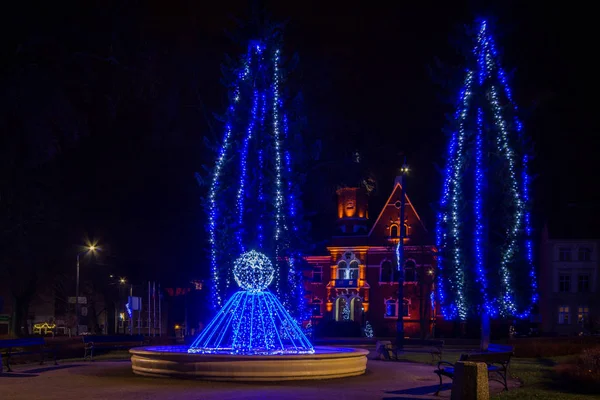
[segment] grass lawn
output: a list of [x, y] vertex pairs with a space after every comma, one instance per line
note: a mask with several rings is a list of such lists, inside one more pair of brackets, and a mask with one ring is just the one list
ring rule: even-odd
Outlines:
[[[524, 400], [532, 399], [547, 400], [596, 400], [600, 398], [599, 394], [585, 394], [571, 393], [557, 377], [554, 371], [554, 367], [560, 362], [569, 359], [569, 356], [562, 357], [540, 358], [535, 359], [527, 358], [513, 358], [509, 368], [509, 372], [513, 378], [519, 379], [524, 385], [520, 388], [516, 389], [491, 396], [495, 400], [515, 399]], [[431, 361], [431, 357], [428, 353], [407, 352], [399, 359], [408, 361], [436, 365], [437, 363]], [[456, 351], [452, 352], [444, 352], [444, 360], [453, 363], [457, 361], [461, 353]]]

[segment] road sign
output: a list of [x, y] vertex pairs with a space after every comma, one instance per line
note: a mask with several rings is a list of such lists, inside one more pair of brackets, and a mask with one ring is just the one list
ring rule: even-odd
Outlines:
[[142, 301], [141, 297], [129, 296], [128, 299], [128, 303], [132, 311], [137, 311], [142, 309]]

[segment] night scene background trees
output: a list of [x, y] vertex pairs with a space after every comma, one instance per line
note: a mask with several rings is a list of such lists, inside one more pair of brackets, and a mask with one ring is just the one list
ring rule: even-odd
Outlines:
[[[302, 116], [298, 114], [299, 94], [291, 95], [286, 78], [293, 62], [282, 54], [283, 42], [283, 27], [267, 21], [257, 11], [249, 27], [249, 38], [241, 39], [247, 46], [247, 51], [224, 70], [225, 85], [229, 91], [229, 106], [223, 118], [223, 138], [216, 147], [214, 167], [210, 170], [208, 195], [204, 206], [207, 211], [211, 270], [211, 294], [214, 307], [218, 310], [237, 288], [233, 278], [233, 264], [240, 254], [254, 249], [272, 257], [275, 271], [272, 289], [295, 318], [300, 321], [306, 318], [302, 273], [304, 263], [303, 254], [308, 248], [308, 228], [305, 223], [300, 191], [301, 175], [297, 172], [308, 160], [303, 143]], [[198, 175], [200, 185], [205, 179]]]
[[[187, 281], [198, 276], [211, 277], [204, 203], [209, 186], [198, 187], [194, 174], [212, 166], [214, 146], [223, 138], [222, 125], [212, 116], [227, 109], [230, 100], [218, 79], [226, 53], [234, 59], [247, 48], [226, 35], [240, 26], [231, 16], [249, 20], [251, 8], [243, 1], [212, 4], [210, 14], [200, 2], [173, 1], [166, 6], [124, 2], [100, 5], [19, 3], [15, 12], [3, 14], [0, 124], [0, 162], [1, 278], [15, 281], [13, 299], [25, 309], [41, 283], [61, 274], [73, 280], [75, 252], [86, 235], [103, 243], [114, 257], [88, 261], [90, 271], [118, 270], [131, 279]], [[434, 228], [446, 153], [445, 114], [454, 115], [457, 94], [464, 81], [463, 53], [456, 50], [465, 42], [463, 23], [470, 23], [478, 11], [469, 4], [439, 5], [435, 14], [424, 4], [371, 5], [360, 2], [341, 2], [288, 4], [265, 2], [274, 20], [287, 20], [283, 54], [301, 54], [289, 92], [302, 94], [306, 127], [303, 134], [308, 159], [316, 159], [307, 167], [302, 199], [311, 227], [312, 242], [318, 247], [330, 236], [335, 216], [334, 188], [348, 181], [348, 167], [357, 168], [356, 176], [372, 175], [376, 183], [369, 206], [376, 210], [384, 202], [401, 162], [399, 152], [406, 154], [411, 167], [410, 196], [430, 228]], [[518, 74], [506, 71], [536, 153], [531, 165], [532, 195], [537, 207], [531, 221], [536, 235], [545, 217], [570, 201], [599, 202], [588, 175], [597, 169], [587, 134], [594, 132], [594, 106], [588, 99], [594, 85], [593, 63], [572, 62], [583, 57], [579, 49], [590, 45], [592, 26], [568, 10], [552, 9], [541, 3], [500, 2], [486, 11], [498, 17], [495, 23], [504, 66], [517, 68]], [[358, 150], [361, 163], [352, 162]]]
[[445, 318], [463, 320], [481, 314], [484, 318], [499, 317], [527, 318], [538, 297], [531, 221], [530, 178], [528, 169], [531, 156], [530, 144], [523, 128], [507, 77], [500, 63], [498, 52], [488, 22], [482, 19], [473, 29], [478, 31], [471, 34], [473, 45], [471, 53], [466, 56], [466, 76], [460, 94], [449, 141], [437, 226], [438, 256], [437, 296]]

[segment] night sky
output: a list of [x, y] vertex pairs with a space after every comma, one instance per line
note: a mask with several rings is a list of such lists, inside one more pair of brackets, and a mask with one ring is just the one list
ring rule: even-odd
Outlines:
[[[248, 1], [222, 1], [209, 6], [200, 1], [120, 2], [91, 5], [23, 4], [23, 11], [4, 16], [2, 86], [5, 119], [18, 111], [24, 120], [34, 116], [57, 125], [55, 130], [77, 131], [77, 139], [61, 143], [58, 158], [61, 214], [67, 228], [64, 246], [78, 244], [85, 235], [98, 239], [110, 251], [110, 262], [135, 279], [179, 280], [207, 273], [205, 215], [199, 202], [205, 191], [197, 185], [193, 174], [212, 164], [214, 157], [204, 145], [203, 137], [221, 136], [221, 126], [213, 116], [226, 108], [226, 91], [220, 84], [220, 66], [227, 53], [236, 57], [243, 49], [230, 40], [225, 31], [235, 29], [234, 17], [245, 19], [250, 15]], [[537, 154], [533, 166], [536, 228], [570, 202], [600, 205], [595, 183], [597, 146], [592, 138], [597, 133], [595, 89], [597, 72], [592, 62], [593, 25], [583, 21], [585, 10], [571, 10], [544, 2], [502, 2], [483, 10], [474, 3], [422, 2], [305, 1], [299, 2], [264, 2], [274, 20], [287, 20], [284, 54], [298, 53], [300, 62], [293, 79], [303, 93], [310, 142], [318, 137], [323, 143], [322, 160], [342, 165], [356, 149], [362, 154], [363, 164], [376, 175], [378, 187], [371, 204], [371, 215], [375, 216], [390, 190], [404, 153], [412, 169], [407, 192], [430, 229], [434, 228], [433, 207], [440, 194], [441, 178], [435, 166], [444, 166], [446, 113], [451, 113], [463, 77], [457, 45], [466, 38], [464, 27], [483, 11], [492, 16], [504, 68], [511, 73], [512, 88]], [[317, 213], [313, 235], [317, 241], [326, 239], [334, 214], [334, 185], [345, 177], [333, 174], [326, 188], [305, 186], [308, 207]], [[26, 135], [9, 123], [8, 135]]]

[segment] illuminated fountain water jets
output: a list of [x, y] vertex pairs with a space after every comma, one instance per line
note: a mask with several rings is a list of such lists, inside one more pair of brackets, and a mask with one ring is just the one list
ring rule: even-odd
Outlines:
[[213, 319], [189, 348], [188, 353], [258, 355], [295, 354], [307, 354], [314, 353], [313, 347], [298, 325], [284, 308], [276, 296], [267, 290], [274, 277], [275, 270], [269, 258], [263, 254], [253, 250], [243, 254], [236, 260], [233, 270], [234, 278], [242, 290], [235, 293]]

